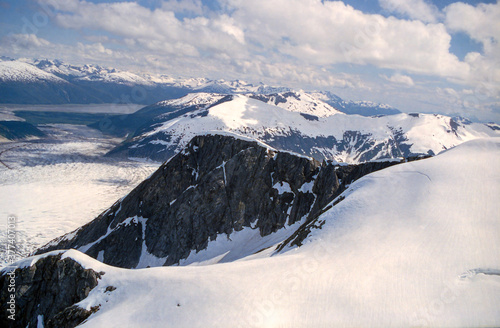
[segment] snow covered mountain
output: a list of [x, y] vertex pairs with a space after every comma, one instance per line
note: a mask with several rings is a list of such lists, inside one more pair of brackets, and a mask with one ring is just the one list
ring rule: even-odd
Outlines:
[[322, 92], [311, 92], [310, 94], [316, 98], [321, 100], [325, 102], [338, 110], [347, 114], [353, 115], [353, 114], [365, 116], [395, 115], [401, 113], [399, 110], [390, 106], [385, 104], [381, 104], [368, 101], [347, 101], [342, 99], [336, 95], [329, 92], [320, 91]]
[[[143, 270], [128, 270], [106, 265], [76, 250], [57, 250], [23, 260], [1, 271], [0, 284], [0, 301], [7, 301], [10, 272], [14, 269], [20, 287], [16, 294], [19, 326], [75, 326], [83, 322], [83, 327], [125, 326], [129, 327], [162, 326], [166, 324], [177, 327], [266, 327], [270, 326], [297, 327], [361, 326], [366, 327], [451, 326], [499, 326], [500, 320], [497, 305], [500, 301], [500, 249], [499, 245], [500, 227], [496, 205], [500, 186], [500, 173], [497, 164], [500, 160], [500, 138], [473, 140], [429, 159], [397, 165], [365, 176], [352, 183], [349, 188], [326, 203], [324, 210], [303, 224], [288, 226], [285, 235], [278, 235], [283, 229], [269, 235], [277, 237], [273, 240], [262, 237], [262, 227], [249, 227], [210, 239], [202, 249], [192, 252], [192, 265], [181, 267], [162, 267]], [[234, 181], [238, 167], [229, 162], [239, 158], [259, 158], [271, 162], [286, 155], [258, 145], [230, 148], [220, 144], [217, 154], [235, 154], [229, 158], [223, 156], [217, 159], [223, 165], [205, 177], [190, 175], [205, 182], [217, 175], [218, 184], [212, 186], [224, 189]], [[291, 197], [295, 205], [299, 203], [300, 188], [313, 195], [315, 188], [310, 189], [306, 178], [306, 186], [294, 185], [314, 170], [298, 175], [289, 164], [308, 160], [291, 155], [282, 173], [277, 165], [270, 181], [239, 185], [242, 190], [263, 183], [277, 192], [271, 198], [275, 204], [287, 204]], [[133, 208], [114, 206], [109, 213], [112, 230], [105, 233], [113, 247], [111, 236], [119, 231], [140, 234], [155, 234], [146, 215], [131, 217], [121, 223], [111, 219]], [[203, 151], [203, 144], [194, 144], [175, 160], [182, 164], [183, 159]], [[185, 191], [195, 206], [201, 185], [197, 184]], [[161, 168], [149, 181], [153, 181], [160, 175], [176, 177], [176, 171]], [[146, 210], [151, 204], [137, 199], [136, 210]], [[144, 189], [144, 199], [159, 197], [152, 189]], [[1, 311], [0, 322], [6, 323], [8, 312]], [[184, 228], [181, 224], [171, 234], [183, 234]], [[240, 205], [230, 209], [243, 212], [246, 208]], [[244, 145], [243, 141], [234, 141], [231, 145]], [[257, 161], [248, 161], [247, 165], [259, 165]], [[322, 167], [314, 183], [320, 181]], [[160, 246], [147, 243], [148, 249]]]
[[[200, 99], [206, 102], [204, 106], [192, 107], [188, 105], [194, 94], [189, 95], [174, 102], [157, 103], [153, 108], [156, 114], [164, 110], [167, 115], [158, 115], [135, 131], [131, 138], [108, 154], [112, 156], [123, 156], [133, 158], [147, 158], [162, 162], [179, 152], [196, 135], [215, 132], [219, 133], [224, 132], [256, 139], [276, 148], [314, 157], [319, 160], [325, 159], [340, 162], [357, 163], [375, 160], [427, 155], [433, 155], [471, 139], [499, 135], [499, 131], [483, 124], [458, 124], [449, 117], [440, 115], [420, 114], [402, 114], [378, 117], [365, 117], [357, 115], [345, 115], [308, 95], [289, 92], [264, 96], [249, 96], [239, 95], [223, 97], [216, 94], [199, 94]], [[325, 117], [320, 117], [310, 114], [317, 111]]]
[[129, 134], [134, 135], [139, 135], [143, 129], [148, 129], [158, 124], [191, 112], [199, 110], [203, 110], [218, 103], [230, 100], [232, 96], [219, 94], [193, 93], [179, 99], [167, 100], [161, 101], [155, 104], [143, 108], [129, 115], [122, 115], [110, 116], [89, 126], [102, 131], [107, 134], [122, 136]]
[[0, 103], [35, 104], [61, 104], [68, 103], [77, 104], [100, 103], [136, 103], [149, 104], [165, 99], [176, 98], [187, 94], [190, 91], [182, 87], [172, 86], [165, 84], [157, 83], [139, 75], [110, 68], [105, 68], [95, 65], [74, 66], [57, 61], [45, 60], [2, 60], [0, 64]]
[[[42, 247], [38, 253], [59, 249], [75, 248], [108, 264], [128, 268], [177, 264], [181, 261], [190, 261], [191, 251], [201, 251], [221, 234], [228, 234], [245, 229], [254, 229], [253, 235], [265, 237], [268, 243], [277, 237], [271, 234], [280, 231], [279, 236], [284, 237], [292, 229], [282, 229], [316, 218], [326, 205], [342, 192], [351, 182], [363, 175], [392, 165], [397, 162], [368, 163], [356, 166], [322, 165], [314, 160], [277, 151], [257, 142], [238, 139], [228, 136], [196, 136], [184, 150], [162, 166], [147, 180], [126, 197], [115, 204], [89, 224]], [[235, 256], [226, 254], [228, 259]]]
[[152, 86], [155, 84], [145, 78], [133, 73], [124, 71], [120, 71], [113, 68], [107, 68], [96, 65], [88, 65], [78, 66], [67, 64], [57, 60], [35, 60], [31, 63], [43, 71], [49, 72], [62, 78], [70, 80], [89, 81], [110, 83], [123, 84], [131, 86], [137, 85], [148, 86]]
[[51, 73], [38, 68], [30, 64], [19, 61], [0, 61], [0, 103], [44, 104], [49, 103], [90, 103], [99, 101], [98, 95], [89, 92], [80, 86], [73, 84], [62, 78]]
[[[4, 58], [0, 63], [0, 103], [39, 103], [43, 104], [58, 103], [128, 103], [153, 104], [159, 101], [178, 98], [190, 93], [248, 94], [259, 95], [281, 94], [289, 92], [300, 94], [301, 99], [312, 98], [317, 102], [322, 99], [321, 106], [326, 103], [337, 110], [349, 114], [359, 114], [365, 116], [397, 114], [401, 112], [389, 106], [366, 102], [345, 101], [330, 92], [294, 92], [291, 88], [271, 86], [262, 83], [254, 84], [239, 80], [229, 81], [204, 78], [181, 78], [169, 76], [162, 74], [135, 73], [89, 64], [80, 66], [68, 64], [58, 60], [40, 59], [30, 59], [14, 60]], [[79, 95], [71, 94], [61, 97], [54, 86], [51, 90], [42, 89], [46, 80], [60, 82], [79, 90]], [[23, 90], [29, 86], [21, 84], [29, 82], [30, 94], [23, 94]], [[328, 112], [332, 110], [323, 108], [321, 112]], [[317, 117], [324, 115], [316, 113]], [[303, 105], [298, 102], [294, 105]]]
[[265, 94], [260, 94], [250, 95], [250, 97], [264, 102], [273, 105], [280, 107], [292, 112], [297, 112], [319, 117], [325, 117], [336, 114], [342, 113], [342, 112], [309, 94], [304, 92], [300, 92], [288, 91], [288, 92]]
[[0, 61], [0, 82], [7, 82], [34, 83], [38, 82], [43, 83], [48, 83], [50, 82], [63, 84], [68, 82], [60, 78], [53, 74], [40, 69], [32, 65], [18, 61]]

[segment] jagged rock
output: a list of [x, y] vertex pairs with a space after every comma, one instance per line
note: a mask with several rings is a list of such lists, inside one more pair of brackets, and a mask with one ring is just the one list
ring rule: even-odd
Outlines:
[[[39, 319], [43, 320], [45, 327], [73, 327], [81, 323], [98, 309], [93, 308], [90, 312], [75, 305], [75, 304], [86, 298], [92, 289], [96, 287], [102, 274], [90, 269], [84, 269], [81, 265], [71, 258], [61, 259], [62, 254], [50, 255], [42, 258], [30, 266], [15, 269], [15, 310], [15, 322], [7, 317], [11, 314], [6, 311], [0, 311], [0, 327], [36, 327]], [[7, 268], [0, 273], [0, 300], [2, 304], [6, 304], [11, 294], [8, 289], [10, 277]]]
[[247, 227], [259, 230], [262, 236], [268, 235], [286, 226], [302, 220], [310, 221], [317, 217], [332, 200], [343, 192], [351, 182], [364, 175], [397, 163], [393, 162], [368, 163], [350, 166], [333, 164], [274, 150], [256, 142], [237, 139], [230, 136], [206, 135], [194, 137], [185, 149], [163, 165], [148, 179], [94, 220], [70, 235], [61, 237], [38, 250], [37, 254], [56, 249], [75, 248], [110, 265], [129, 268], [138, 267], [143, 254], [151, 254], [158, 258], [164, 258], [164, 265], [172, 265], [188, 257], [192, 250], [199, 251], [206, 248], [209, 241], [214, 240], [221, 234], [229, 234]]

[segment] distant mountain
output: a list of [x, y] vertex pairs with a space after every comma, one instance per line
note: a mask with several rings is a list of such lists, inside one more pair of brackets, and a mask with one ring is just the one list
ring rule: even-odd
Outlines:
[[0, 103], [37, 104], [53, 104], [76, 103], [80, 104], [95, 103], [135, 103], [149, 105], [160, 101], [178, 98], [190, 93], [203, 93], [268, 95], [292, 92], [300, 94], [302, 98], [312, 97], [317, 100], [321, 100], [337, 110], [349, 114], [356, 114], [367, 116], [396, 114], [401, 112], [389, 106], [368, 102], [345, 101], [337, 96], [329, 92], [296, 92], [289, 88], [271, 86], [260, 83], [256, 85], [239, 80], [230, 81], [222, 80], [213, 80], [205, 78], [176, 78], [165, 75], [137, 74], [97, 65], [84, 65], [80, 66], [68, 64], [58, 60], [39, 59], [29, 60], [13, 60], [3, 56], [0, 62]]
[[[428, 155], [433, 155], [471, 139], [492, 136], [499, 136], [500, 132], [484, 124], [459, 124], [449, 117], [440, 115], [420, 114], [404, 114], [376, 117], [366, 117], [355, 115], [345, 115], [309, 95], [305, 96], [295, 93], [288, 92], [264, 96], [249, 95], [191, 94], [182, 98], [159, 103], [141, 110], [149, 114], [149, 121], [134, 131], [125, 142], [110, 152], [109, 156], [149, 159], [162, 162], [170, 158], [183, 149], [194, 136], [209, 133], [223, 133], [242, 136], [261, 141], [277, 149], [290, 151], [323, 160], [332, 160], [340, 162], [357, 163], [376, 160]], [[121, 118], [121, 122], [135, 122], [133, 114]], [[312, 115], [316, 111], [324, 117]], [[120, 120], [120, 116], [113, 119]]]
[[332, 115], [341, 113], [342, 112], [326, 103], [316, 98], [312, 95], [304, 92], [300, 92], [288, 91], [288, 92], [265, 94], [258, 94], [250, 95], [251, 98], [259, 100], [269, 104], [277, 106], [292, 112], [298, 112], [319, 117], [326, 117]]
[[0, 103], [44, 104], [55, 103], [86, 103], [99, 102], [99, 98], [92, 94], [80, 86], [73, 84], [51, 73], [46, 72], [30, 64], [17, 61], [0, 61]]
[[35, 104], [63, 104], [67, 103], [76, 104], [103, 103], [130, 103], [149, 104], [166, 99], [176, 98], [188, 94], [189, 90], [181, 86], [172, 86], [168, 84], [154, 82], [132, 73], [115, 70], [93, 65], [74, 66], [57, 61], [43, 60], [37, 60], [30, 62], [0, 60], [0, 103]]
[[164, 75], [137, 74], [96, 65], [85, 65], [79, 66], [68, 64], [58, 60], [37, 59], [30, 61], [11, 60], [5, 56], [0, 63], [0, 103], [37, 104], [54, 104], [75, 103], [79, 104], [96, 103], [126, 103], [151, 104], [164, 100], [179, 98], [189, 93], [202, 92], [228, 94], [251, 93], [268, 93], [289, 91], [289, 88], [273, 87], [262, 84], [254, 85], [238, 80], [234, 81], [212, 80], [205, 78], [174, 78]]
[[352, 115], [355, 114], [365, 116], [395, 115], [401, 113], [399, 110], [388, 105], [384, 104], [380, 104], [368, 101], [346, 101], [335, 95], [329, 92], [313, 92], [310, 94], [319, 99], [320, 99], [340, 111], [344, 113]]
[[110, 116], [93, 124], [88, 125], [91, 127], [100, 130], [104, 133], [113, 135], [124, 136], [130, 133], [130, 137], [136, 137], [148, 131], [159, 124], [178, 117], [187, 113], [205, 109], [215, 104], [226, 101], [231, 100], [233, 96], [219, 94], [197, 93], [193, 93], [177, 99], [161, 101], [155, 104], [145, 107], [134, 113], [127, 115], [116, 115]]

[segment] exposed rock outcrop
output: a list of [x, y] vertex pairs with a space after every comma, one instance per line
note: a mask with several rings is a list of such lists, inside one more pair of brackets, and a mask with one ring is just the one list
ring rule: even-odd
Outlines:
[[[0, 327], [40, 327], [39, 323], [46, 327], [75, 327], [89, 317], [98, 308], [92, 308], [88, 310], [81, 308], [75, 304], [86, 298], [92, 289], [96, 287], [102, 274], [90, 269], [84, 269], [81, 265], [71, 258], [61, 259], [62, 255], [49, 255], [40, 259], [30, 266], [16, 268], [13, 275], [9, 275], [10, 270], [6, 268], [0, 272], [0, 301], [4, 306], [10, 300], [13, 289], [9, 289], [10, 279], [15, 276], [15, 312], [0, 311]], [[13, 313], [15, 320], [9, 318]]]
[[148, 179], [94, 220], [76, 231], [53, 241], [36, 252], [41, 253], [52, 250], [75, 248], [110, 265], [128, 268], [141, 267], [141, 258], [148, 256], [163, 260], [162, 265], [172, 265], [188, 257], [192, 250], [199, 251], [205, 249], [209, 242], [221, 234], [229, 234], [247, 227], [259, 229], [261, 236], [266, 236], [286, 226], [299, 221], [309, 222], [318, 216], [330, 202], [343, 192], [350, 183], [364, 175], [391, 165], [398, 162], [375, 162], [349, 166], [317, 161], [309, 158], [275, 150], [257, 142], [238, 139], [231, 136], [207, 135], [194, 137], [185, 149], [163, 165]]

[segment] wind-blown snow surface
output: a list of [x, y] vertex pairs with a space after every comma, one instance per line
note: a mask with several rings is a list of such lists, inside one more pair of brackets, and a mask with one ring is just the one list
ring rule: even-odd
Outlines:
[[[286, 249], [284, 254], [265, 251], [235, 262], [205, 266], [165, 267], [136, 270], [119, 269], [107, 266], [74, 250], [67, 251], [64, 257], [72, 257], [88, 268], [106, 272], [99, 284], [80, 305], [89, 309], [92, 305], [101, 304], [100, 310], [91, 316], [81, 327], [248, 327], [417, 326], [500, 326], [500, 280], [500, 219], [497, 206], [500, 192], [500, 138], [474, 140], [430, 159], [398, 165], [366, 176], [356, 182], [344, 193], [345, 199], [319, 218], [326, 222], [321, 229], [314, 230], [300, 248]], [[117, 287], [115, 291], [106, 293], [105, 288], [110, 285]]]

